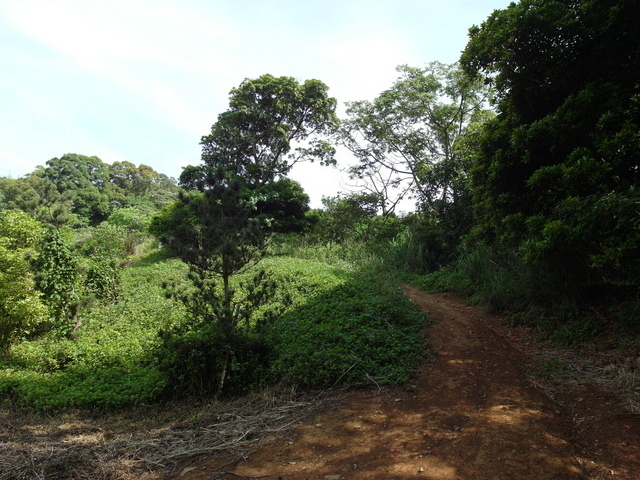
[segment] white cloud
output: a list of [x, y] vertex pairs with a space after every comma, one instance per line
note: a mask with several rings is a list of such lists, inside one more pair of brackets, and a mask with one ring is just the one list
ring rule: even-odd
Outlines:
[[[9, 174], [15, 163], [27, 171], [53, 157], [72, 152], [99, 156], [106, 162], [125, 160], [147, 164], [161, 172], [177, 177], [182, 166], [199, 162], [199, 139], [227, 106], [229, 90], [245, 79], [268, 73], [323, 80], [341, 104], [347, 101], [371, 99], [393, 83], [398, 64], [422, 65], [430, 61], [452, 59], [464, 45], [470, 12], [479, 12], [475, 22], [483, 21], [493, 8], [506, 6], [510, 0], [439, 1], [433, 0], [328, 0], [322, 3], [281, 0], [0, 0], [0, 28], [4, 36], [0, 51], [4, 71], [0, 81], [0, 141], [3, 149], [0, 175]], [[336, 170], [314, 166], [302, 171], [303, 188], [329, 194], [341, 189]], [[451, 35], [462, 37], [454, 46]]]

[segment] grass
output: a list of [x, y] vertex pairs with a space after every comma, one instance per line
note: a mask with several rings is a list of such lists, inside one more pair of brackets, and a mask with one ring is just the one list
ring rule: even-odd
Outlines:
[[[337, 384], [384, 383], [402, 383], [407, 381], [425, 350], [424, 342], [419, 331], [424, 319], [404, 297], [385, 273], [374, 269], [361, 269], [331, 253], [322, 260], [289, 256], [273, 256], [264, 260], [261, 267], [269, 271], [281, 287], [268, 309], [287, 299], [287, 310], [269, 333], [270, 356], [261, 384], [282, 382], [316, 388], [326, 388]], [[55, 412], [78, 408], [105, 411], [152, 404], [164, 398], [165, 379], [158, 367], [156, 353], [161, 342], [158, 332], [185, 322], [183, 307], [167, 298], [161, 284], [168, 280], [188, 287], [185, 264], [176, 259], [168, 258], [161, 252], [153, 252], [142, 257], [123, 271], [123, 295], [119, 302], [109, 305], [98, 305], [84, 314], [82, 328], [73, 339], [59, 337], [52, 333], [17, 343], [10, 354], [0, 360], [0, 396], [16, 407], [23, 407], [44, 412]]]
[[176, 259], [164, 259], [159, 253], [154, 253], [125, 270], [123, 277], [125, 295], [120, 302], [106, 306], [98, 305], [84, 315], [82, 328], [75, 339], [61, 338], [52, 332], [38, 338], [24, 341], [14, 347], [10, 355], [3, 359], [0, 375], [0, 394], [11, 399], [18, 405], [33, 407], [39, 410], [52, 411], [74, 408], [111, 409], [145, 403], [154, 399], [162, 388], [162, 379], [154, 367], [151, 353], [159, 342], [157, 330], [182, 321], [181, 309], [166, 299], [159, 280], [174, 277], [179, 279], [184, 276], [184, 265]]

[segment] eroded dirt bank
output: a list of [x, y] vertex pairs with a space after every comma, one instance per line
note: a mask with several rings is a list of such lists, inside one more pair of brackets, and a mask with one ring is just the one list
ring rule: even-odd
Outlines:
[[[291, 480], [314, 479], [398, 479], [421, 478], [432, 480], [562, 480], [615, 478], [629, 480], [640, 479], [639, 416], [622, 417], [613, 411], [608, 414], [606, 395], [584, 386], [557, 402], [537, 388], [524, 373], [524, 359], [499, 332], [499, 320], [448, 295], [429, 295], [407, 286], [406, 294], [437, 323], [425, 330], [435, 353], [434, 358], [423, 365], [413, 388], [395, 391], [368, 390], [349, 393], [337, 404], [326, 409], [299, 428], [291, 436], [260, 448], [246, 459], [231, 462], [227, 459], [208, 460], [182, 469], [176, 478], [189, 480], [204, 479], [258, 478]], [[577, 402], [570, 395], [582, 395]]]

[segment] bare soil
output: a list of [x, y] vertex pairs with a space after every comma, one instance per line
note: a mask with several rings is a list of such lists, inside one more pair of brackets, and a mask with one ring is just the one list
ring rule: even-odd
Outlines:
[[514, 480], [640, 479], [640, 416], [619, 410], [620, 399], [594, 385], [580, 381], [547, 387], [529, 374], [531, 363], [524, 350], [511, 340], [513, 332], [499, 319], [448, 294], [430, 295], [406, 286], [406, 294], [436, 322], [425, 330], [435, 355], [423, 364], [414, 386], [403, 390], [372, 389], [348, 392], [282, 438], [264, 443], [247, 457], [219, 456], [179, 466], [172, 478], [183, 480], [256, 478], [289, 480], [318, 479], [334, 480], [345, 479]]

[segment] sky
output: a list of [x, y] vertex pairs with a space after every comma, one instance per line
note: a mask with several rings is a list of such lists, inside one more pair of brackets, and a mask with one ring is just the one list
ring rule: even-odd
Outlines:
[[[338, 116], [344, 116], [345, 102], [373, 99], [397, 79], [396, 66], [406, 64], [420, 68], [433, 61], [455, 63], [466, 45], [468, 29], [483, 22], [494, 10], [506, 8], [511, 0], [31, 0], [0, 0], [0, 176], [18, 178], [50, 159], [71, 153], [97, 157], [109, 164], [119, 160], [148, 165], [171, 177], [178, 178], [184, 166], [200, 164], [200, 138], [208, 133], [217, 116], [228, 108], [229, 92], [247, 78], [256, 78], [264, 74], [293, 77], [300, 81], [317, 78], [329, 86], [329, 94], [338, 100]], [[290, 174], [310, 196], [312, 207], [319, 207], [321, 198], [350, 188], [343, 170], [352, 160], [346, 151], [339, 151], [337, 168], [298, 164]]]

